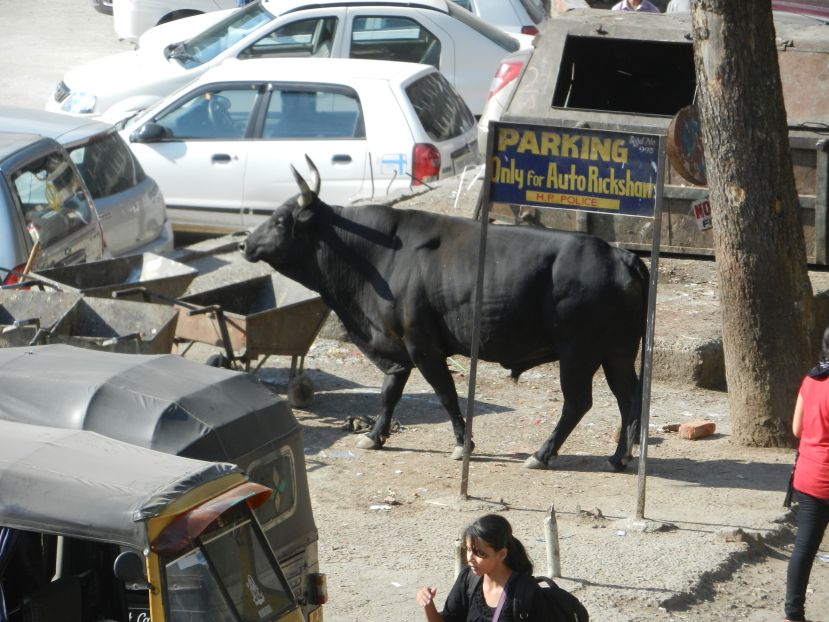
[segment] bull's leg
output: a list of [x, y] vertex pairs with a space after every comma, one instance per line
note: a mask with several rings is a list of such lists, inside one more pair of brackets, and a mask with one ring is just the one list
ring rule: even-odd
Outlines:
[[434, 390], [444, 408], [448, 414], [451, 422], [455, 439], [455, 446], [451, 455], [451, 459], [458, 460], [462, 459], [465, 430], [464, 418], [461, 413], [455, 384], [447, 366], [445, 357], [439, 353], [425, 351], [416, 347], [410, 347], [409, 352], [412, 359], [423, 376]]
[[616, 451], [608, 460], [616, 471], [623, 471], [632, 457], [632, 448], [637, 442], [640, 427], [641, 415], [641, 397], [640, 384], [635, 371], [634, 359], [629, 356], [623, 359], [603, 362], [603, 367], [608, 384], [617, 400], [621, 417], [621, 427]]
[[389, 435], [393, 412], [400, 400], [405, 386], [411, 374], [411, 368], [396, 371], [385, 375], [381, 390], [381, 396], [382, 410], [371, 431], [359, 439], [357, 447], [363, 449], [381, 449]]
[[560, 380], [564, 401], [561, 416], [551, 435], [540, 448], [524, 462], [524, 467], [539, 469], [551, 468], [554, 458], [558, 455], [558, 451], [578, 423], [592, 406], [592, 379], [599, 366], [599, 361], [587, 360], [582, 353], [581, 356], [570, 356], [561, 358], [560, 367]]

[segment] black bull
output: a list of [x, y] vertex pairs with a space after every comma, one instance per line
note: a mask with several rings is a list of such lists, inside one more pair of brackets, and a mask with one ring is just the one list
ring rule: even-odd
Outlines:
[[[451, 419], [456, 442], [453, 458], [461, 458], [464, 439], [464, 422], [446, 359], [455, 354], [470, 355], [480, 224], [476, 221], [384, 206], [331, 207], [319, 200], [319, 175], [309, 160], [314, 177], [313, 190], [294, 169], [301, 194], [277, 208], [270, 219], [255, 229], [240, 248], [249, 261], [264, 260], [279, 272], [318, 292], [341, 320], [353, 341], [385, 374], [381, 392], [382, 410], [371, 431], [360, 440], [359, 447], [380, 449], [389, 437], [392, 414], [413, 368], [417, 368], [436, 393]], [[623, 423], [611, 465], [620, 471], [627, 465], [640, 426], [641, 400], [635, 362], [645, 328], [649, 277], [646, 265], [634, 254], [589, 235], [536, 229], [525, 226], [492, 226], [489, 231], [482, 304], [479, 359], [502, 364], [516, 380], [523, 371], [558, 359], [564, 403], [555, 431], [524, 465], [533, 468], [549, 468], [559, 449], [592, 404], [592, 379], [600, 366], [617, 401]]]

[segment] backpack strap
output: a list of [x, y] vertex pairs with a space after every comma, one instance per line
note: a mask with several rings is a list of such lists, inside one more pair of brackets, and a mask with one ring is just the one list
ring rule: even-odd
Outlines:
[[538, 589], [536, 581], [531, 575], [519, 574], [515, 579], [513, 589], [513, 618], [518, 622], [530, 620], [533, 604], [535, 594]]

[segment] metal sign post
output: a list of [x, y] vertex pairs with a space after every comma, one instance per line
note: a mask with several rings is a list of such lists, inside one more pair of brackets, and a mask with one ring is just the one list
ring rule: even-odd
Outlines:
[[[462, 499], [468, 499], [469, 462], [471, 451], [472, 433], [477, 365], [480, 341], [481, 308], [482, 304], [485, 260], [490, 201], [489, 183], [483, 183], [482, 202], [480, 211], [481, 229], [478, 253], [476, 284], [473, 311], [473, 325], [470, 368], [468, 383], [467, 410], [465, 424], [464, 445], [462, 463], [461, 486], [460, 494]], [[493, 136], [490, 132], [487, 142], [487, 153], [491, 153], [493, 142]], [[485, 180], [489, 179], [490, 171], [490, 158], [485, 164]]]
[[645, 341], [642, 358], [640, 440], [640, 449], [637, 479], [637, 501], [635, 519], [644, 519], [644, 514], [646, 491], [647, 458], [652, 370], [653, 344], [659, 261], [659, 251], [661, 243], [661, 226], [664, 165], [665, 159], [665, 140], [660, 140], [658, 160], [658, 170], [652, 242], [650, 276]]

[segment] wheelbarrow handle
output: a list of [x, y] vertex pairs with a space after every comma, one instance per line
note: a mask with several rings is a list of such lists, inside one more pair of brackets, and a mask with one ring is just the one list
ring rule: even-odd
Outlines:
[[213, 313], [218, 323], [220, 334], [227, 359], [232, 363], [236, 358], [227, 326], [226, 318], [220, 305], [215, 304], [196, 308], [195, 305], [186, 312], [188, 317], [196, 315], [208, 314]]
[[117, 299], [139, 294], [144, 302], [149, 302], [153, 300], [158, 300], [170, 304], [181, 304], [180, 301], [170, 298], [149, 290], [143, 286], [134, 287], [116, 290], [112, 292], [112, 297]]

